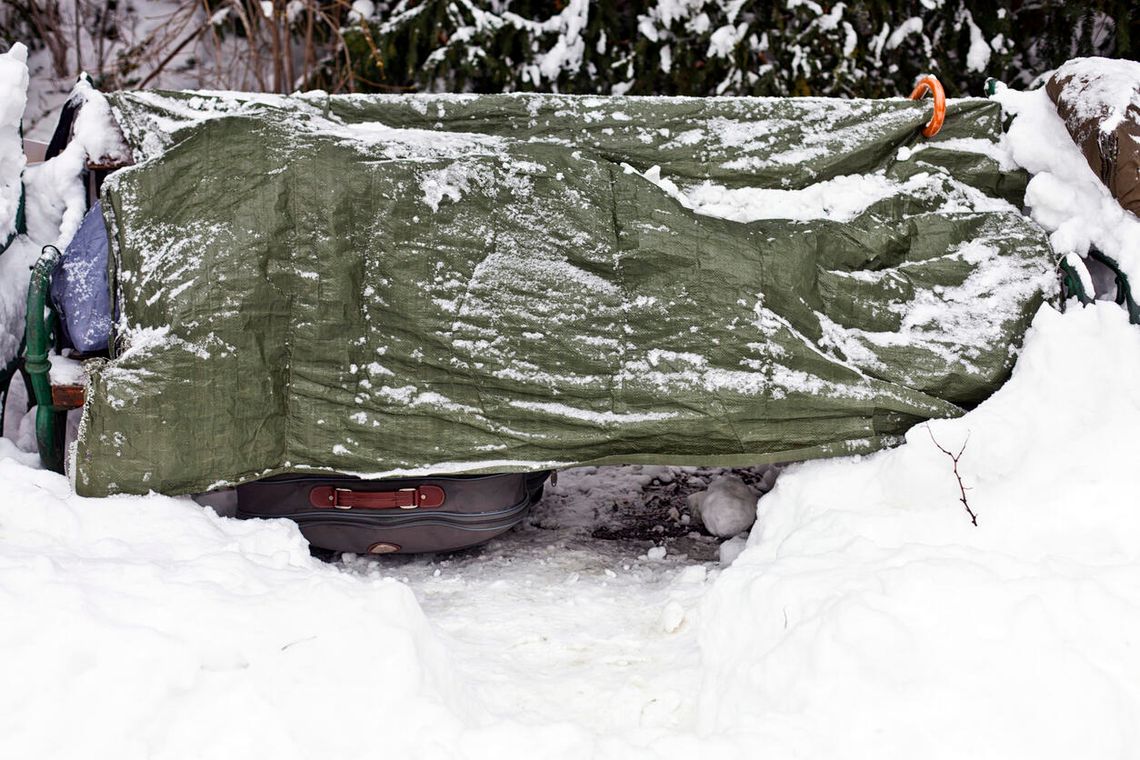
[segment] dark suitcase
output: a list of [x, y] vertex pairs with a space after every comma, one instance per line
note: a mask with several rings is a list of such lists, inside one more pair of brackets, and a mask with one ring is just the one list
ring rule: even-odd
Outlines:
[[488, 541], [520, 523], [531, 504], [538, 501], [550, 472], [434, 477], [383, 480], [365, 480], [342, 476], [279, 476], [237, 486], [238, 518], [288, 518], [297, 522], [302, 533], [313, 546], [336, 551], [379, 554], [448, 551], [470, 547]]

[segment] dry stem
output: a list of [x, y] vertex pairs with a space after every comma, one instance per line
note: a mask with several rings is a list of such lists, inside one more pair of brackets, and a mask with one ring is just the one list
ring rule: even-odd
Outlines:
[[969, 431], [958, 453], [954, 454], [942, 446], [935, 438], [928, 424], [926, 428], [931, 439], [935, 446], [952, 460], [953, 466], [953, 473], [958, 483], [960, 491], [960, 500], [969, 516], [975, 528], [978, 524], [976, 515], [970, 506], [966, 495], [966, 491], [971, 490], [964, 486], [958, 467], [960, 458], [964, 452], [969, 439]]

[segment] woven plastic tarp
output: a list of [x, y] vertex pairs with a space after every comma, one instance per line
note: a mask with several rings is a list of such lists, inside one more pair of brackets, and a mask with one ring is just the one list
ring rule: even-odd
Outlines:
[[544, 96], [245, 96], [223, 93], [117, 93], [110, 100], [137, 163], [109, 177], [102, 195], [111, 241], [111, 277], [119, 312], [112, 360], [94, 370], [78, 442], [76, 470], [79, 493], [194, 492], [284, 472], [335, 471], [369, 476], [527, 470], [587, 463], [748, 464], [867, 452], [895, 443], [908, 428], [928, 418], [957, 415], [995, 390], [1008, 375], [1024, 329], [1053, 284], [1052, 256], [1045, 236], [1017, 208], [1026, 178], [1000, 165], [1001, 110], [983, 99], [951, 102], [943, 133], [928, 142], [917, 134], [930, 108], [904, 100], [611, 98]]

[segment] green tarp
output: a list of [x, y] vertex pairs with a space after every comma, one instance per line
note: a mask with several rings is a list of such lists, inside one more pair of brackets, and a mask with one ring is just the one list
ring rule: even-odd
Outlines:
[[103, 187], [119, 312], [115, 356], [93, 371], [76, 453], [77, 490], [84, 494], [199, 491], [279, 473], [329, 470], [370, 476], [524, 470], [589, 463], [749, 464], [874, 451], [924, 419], [955, 415], [990, 394], [1008, 376], [1022, 333], [1053, 282], [1052, 255], [1043, 232], [1018, 212], [1025, 176], [1001, 167], [999, 108], [983, 99], [951, 102], [943, 133], [929, 142], [917, 134], [930, 106], [901, 100], [613, 98], [545, 96], [245, 96], [229, 93], [116, 93], [110, 102], [138, 163], [113, 175]]

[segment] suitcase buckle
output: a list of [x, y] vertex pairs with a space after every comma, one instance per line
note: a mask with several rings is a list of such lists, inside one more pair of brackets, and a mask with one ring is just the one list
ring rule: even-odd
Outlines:
[[397, 491], [401, 493], [412, 492], [412, 503], [408, 505], [399, 505], [400, 509], [408, 510], [415, 509], [419, 506], [420, 496], [418, 488], [402, 488]]
[[343, 494], [349, 494], [353, 493], [350, 489], [336, 488], [332, 496], [330, 496], [330, 501], [332, 501], [332, 505], [335, 509], [346, 510], [352, 509], [351, 505], [342, 503], [339, 497]]

